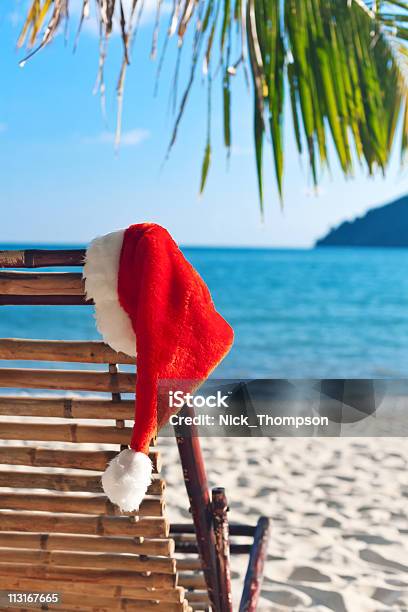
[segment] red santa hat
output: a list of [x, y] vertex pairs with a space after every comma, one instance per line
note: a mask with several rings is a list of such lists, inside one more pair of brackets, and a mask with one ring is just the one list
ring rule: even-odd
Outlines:
[[107, 497], [125, 511], [137, 510], [151, 482], [152, 466], [148, 456], [150, 441], [170, 417], [168, 398], [159, 383], [163, 381], [178, 381], [178, 387], [185, 392], [194, 390], [204, 381], [228, 352], [233, 342], [233, 330], [215, 309], [208, 288], [197, 272], [185, 258], [168, 232], [157, 224], [143, 223], [95, 239], [88, 247], [84, 269], [86, 297], [94, 300], [98, 328], [106, 343], [117, 351], [136, 357], [137, 371], [135, 418], [130, 448], [123, 451], [112, 460], [102, 476], [102, 484]]

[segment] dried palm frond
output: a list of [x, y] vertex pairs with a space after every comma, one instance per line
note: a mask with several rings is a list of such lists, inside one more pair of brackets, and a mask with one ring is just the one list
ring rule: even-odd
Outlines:
[[[261, 206], [263, 201], [263, 155], [265, 140], [271, 142], [278, 193], [283, 194], [285, 94], [288, 94], [296, 142], [299, 152], [306, 151], [314, 182], [318, 182], [320, 170], [328, 163], [328, 140], [332, 141], [341, 169], [345, 175], [352, 174], [355, 157], [372, 173], [386, 170], [398, 129], [401, 124], [401, 158], [405, 158], [408, 146], [408, 53], [406, 43], [408, 39], [408, 2], [399, 0], [243, 0], [174, 0], [158, 71], [160, 73], [169, 40], [175, 36], [179, 50], [173, 90], [176, 101], [180, 52], [188, 32], [192, 32], [191, 68], [170, 139], [169, 152], [176, 141], [179, 127], [198, 69], [208, 80], [207, 138], [201, 174], [200, 191], [205, 188], [211, 157], [211, 100], [212, 83], [218, 74], [222, 82], [223, 139], [229, 153], [232, 141], [231, 118], [232, 82], [237, 70], [249, 68], [253, 82], [255, 155]], [[124, 0], [94, 0], [100, 28], [100, 58], [98, 76], [99, 89], [104, 92], [103, 73], [107, 44], [117, 14], [123, 46], [123, 57], [117, 89], [119, 102], [116, 139], [120, 140], [121, 114], [126, 69], [130, 61], [132, 43], [143, 6], [143, 0], [131, 0], [130, 10], [125, 10]], [[33, 0], [17, 44], [36, 48], [28, 57], [50, 42], [68, 16], [71, 0]], [[157, 0], [157, 10], [150, 56], [156, 57], [162, 0]], [[90, 0], [83, 0], [78, 36], [83, 22], [90, 15]]]

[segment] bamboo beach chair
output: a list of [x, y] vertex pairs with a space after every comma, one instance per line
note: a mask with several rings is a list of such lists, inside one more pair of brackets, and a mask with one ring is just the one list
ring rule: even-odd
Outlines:
[[[165, 483], [160, 476], [160, 453], [153, 439], [150, 455], [156, 475], [138, 512], [123, 514], [103, 496], [99, 478], [108, 461], [127, 445], [131, 430], [125, 423], [133, 417], [133, 400], [122, 399], [122, 394], [135, 393], [135, 372], [119, 371], [120, 364], [134, 365], [133, 359], [114, 351], [102, 342], [13, 339], [0, 339], [0, 360], [76, 363], [75, 369], [0, 368], [0, 388], [10, 389], [0, 396], [0, 592], [26, 594], [32, 592], [61, 593], [61, 603], [37, 603], [36, 608], [66, 610], [129, 610], [165, 612], [200, 610], [231, 612], [230, 554], [249, 554], [249, 562], [239, 611], [257, 610], [269, 532], [269, 520], [261, 516], [256, 526], [228, 524], [225, 489], [214, 489], [210, 495], [199, 439], [178, 427], [175, 432], [192, 516], [191, 524], [169, 524], [166, 518], [164, 498]], [[81, 272], [28, 272], [15, 269], [82, 267], [84, 250], [0, 251], [0, 305], [89, 305], [84, 296]], [[6, 609], [26, 610], [34, 607], [18, 599]], [[17, 390], [47, 390], [47, 396], [21, 394]], [[93, 399], [77, 392], [103, 392], [103, 399]], [[81, 364], [98, 364], [98, 370], [78, 369]], [[252, 538], [252, 543], [239, 543], [239, 537]]]

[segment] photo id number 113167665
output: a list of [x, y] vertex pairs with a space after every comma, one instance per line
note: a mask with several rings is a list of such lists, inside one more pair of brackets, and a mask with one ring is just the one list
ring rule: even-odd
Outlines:
[[13, 608], [17, 605], [21, 605], [25, 607], [41, 608], [46, 604], [57, 604], [61, 603], [61, 597], [59, 593], [45, 592], [26, 592], [16, 591], [0, 591], [0, 609], [7, 608]]

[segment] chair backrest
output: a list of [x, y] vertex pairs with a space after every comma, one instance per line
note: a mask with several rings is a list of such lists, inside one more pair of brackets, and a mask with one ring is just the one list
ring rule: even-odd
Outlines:
[[[60, 592], [63, 602], [55, 607], [60, 610], [152, 610], [169, 612], [190, 609], [178, 580], [173, 541], [169, 537], [169, 524], [165, 517], [164, 482], [159, 476], [160, 457], [153, 440], [150, 454], [156, 475], [138, 513], [121, 514], [102, 492], [100, 477], [107, 464], [129, 441], [131, 430], [126, 421], [133, 418], [134, 400], [122, 398], [122, 394], [135, 394], [135, 368], [120, 373], [119, 365], [134, 366], [132, 358], [117, 353], [101, 342], [12, 339], [0, 339], [0, 360], [66, 363], [59, 369], [32, 367], [0, 367], [0, 387], [6, 390], [0, 395], [0, 590]], [[0, 305], [37, 305], [85, 304], [81, 272], [21, 272], [8, 270], [0, 272]], [[67, 251], [26, 251], [0, 252], [0, 267], [10, 269], [61, 266], [81, 266], [84, 251]]]

